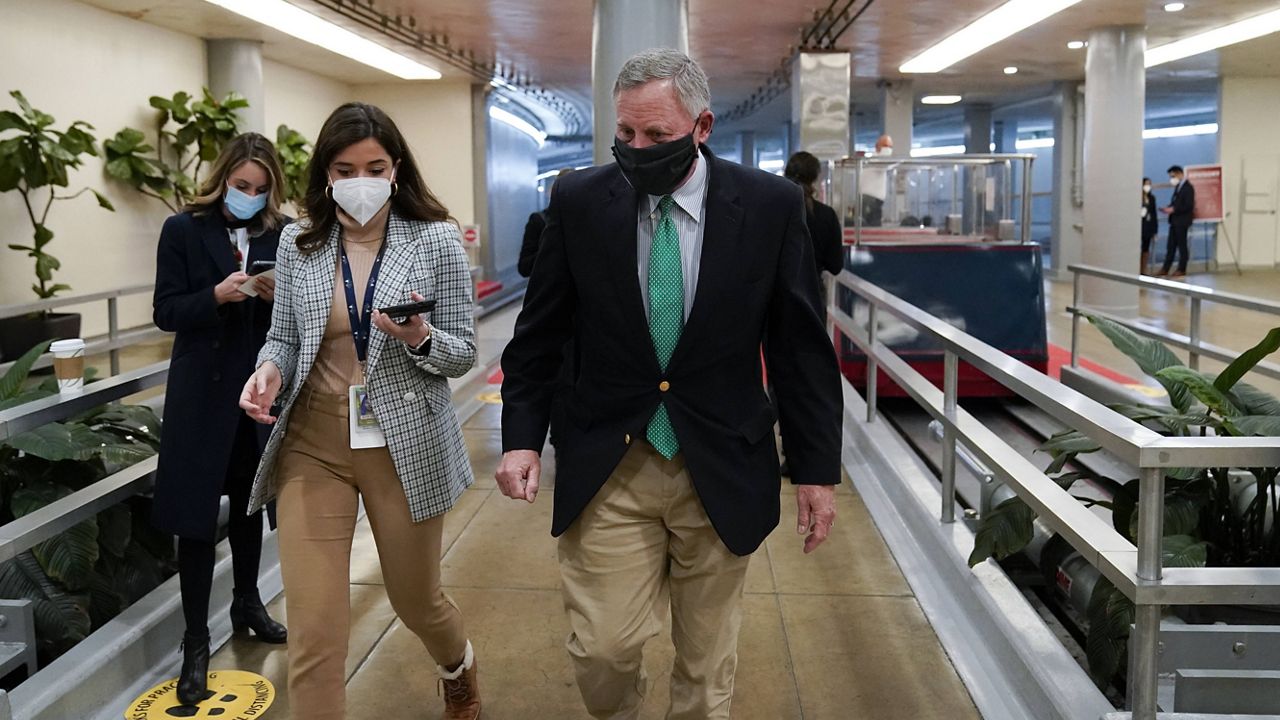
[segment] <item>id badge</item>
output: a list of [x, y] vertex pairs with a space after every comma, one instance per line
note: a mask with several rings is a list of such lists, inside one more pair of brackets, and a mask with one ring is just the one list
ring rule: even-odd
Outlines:
[[351, 449], [386, 447], [385, 437], [379, 426], [368, 395], [364, 385], [354, 385], [349, 387], [349, 422]]

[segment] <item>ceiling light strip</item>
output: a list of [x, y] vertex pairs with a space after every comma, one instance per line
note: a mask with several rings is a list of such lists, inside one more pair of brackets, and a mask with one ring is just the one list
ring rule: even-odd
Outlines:
[[306, 11], [283, 0], [204, 0], [209, 3], [283, 33], [406, 80], [425, 80], [440, 79], [441, 73], [435, 69], [409, 58]]
[[904, 74], [937, 73], [986, 48], [1081, 2], [1081, 0], [1011, 0], [903, 64], [899, 69]]
[[1148, 50], [1145, 55], [1145, 64], [1148, 68], [1152, 67], [1267, 35], [1280, 31], [1280, 9], [1260, 15]]
[[507, 125], [527, 135], [537, 143], [539, 148], [545, 145], [547, 135], [522, 118], [508, 111], [496, 106], [490, 105], [488, 113], [490, 118]]

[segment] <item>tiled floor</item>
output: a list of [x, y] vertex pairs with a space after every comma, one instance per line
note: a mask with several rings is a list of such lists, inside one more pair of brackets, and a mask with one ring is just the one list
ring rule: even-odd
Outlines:
[[[838, 490], [838, 521], [827, 544], [810, 556], [802, 555], [800, 539], [789, 530], [794, 494], [784, 487], [782, 524], [753, 558], [748, 572], [733, 717], [746, 720], [975, 718], [979, 716], [859, 498], [847, 483]], [[492, 477], [500, 456], [499, 405], [486, 405], [466, 423], [464, 431], [479, 481], [446, 518], [443, 576], [447, 590], [462, 608], [480, 665], [486, 720], [554, 720], [585, 717], [563, 645], [567, 630], [560, 597], [555, 541], [549, 535], [554, 466], [549, 467], [546, 487], [533, 506], [508, 500], [496, 490]], [[439, 711], [430, 659], [416, 638], [395, 619], [381, 586], [381, 574], [367, 521], [362, 521], [352, 550], [351, 595], [355, 621], [348, 664], [348, 718], [385, 720], [434, 718]], [[290, 718], [286, 688], [286, 649], [236, 638], [215, 655], [213, 667], [262, 671], [282, 692], [268, 716], [276, 720]], [[673, 650], [669, 639], [662, 635], [645, 649], [651, 688], [641, 716], [646, 720], [664, 718]], [[287, 622], [281, 600], [271, 610]]]
[[[1205, 302], [1202, 309], [1202, 340], [1240, 353], [1262, 340], [1272, 328], [1280, 327], [1280, 317]], [[1189, 275], [1185, 282], [1225, 292], [1272, 300], [1280, 300], [1280, 272], [1248, 271], [1241, 275], [1229, 270], [1217, 273]], [[1144, 290], [1140, 299], [1140, 314], [1146, 324], [1184, 335], [1190, 332], [1190, 301], [1182, 296]], [[1065, 310], [1071, 303], [1072, 287], [1070, 282], [1047, 283], [1047, 309], [1049, 342], [1070, 348], [1071, 338], [1071, 317]], [[1134, 363], [1120, 353], [1097, 331], [1084, 322], [1080, 348], [1082, 356], [1139, 379], [1142, 375]], [[1280, 395], [1280, 382], [1250, 374], [1245, 380], [1264, 390]], [[1200, 367], [1207, 373], [1218, 373], [1225, 365], [1205, 358]], [[1186, 363], [1186, 353], [1179, 351], [1178, 356]], [[1280, 363], [1275, 356], [1269, 361]]]

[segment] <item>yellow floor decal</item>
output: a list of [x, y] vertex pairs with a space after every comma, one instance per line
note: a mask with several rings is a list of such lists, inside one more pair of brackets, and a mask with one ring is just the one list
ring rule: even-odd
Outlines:
[[491, 392], [487, 393], [481, 393], [476, 396], [482, 402], [489, 404], [502, 404], [501, 393], [499, 392]]
[[262, 718], [275, 699], [276, 689], [267, 679], [254, 673], [235, 670], [221, 670], [208, 673], [208, 697], [196, 706], [180, 704], [177, 697], [177, 679], [172, 679], [155, 687], [135, 700], [124, 713], [125, 720], [168, 720], [172, 718], [215, 718], [219, 720], [254, 720]]

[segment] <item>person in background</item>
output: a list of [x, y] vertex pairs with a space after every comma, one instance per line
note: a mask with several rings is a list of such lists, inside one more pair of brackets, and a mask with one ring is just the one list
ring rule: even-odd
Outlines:
[[[862, 196], [863, 214], [863, 225], [869, 227], [880, 227], [883, 223], [883, 208], [888, 195], [887, 174], [884, 167], [864, 166], [862, 172], [860, 190]], [[872, 157], [892, 157], [894, 150], [893, 141], [890, 135], [884, 134], [877, 139]]]
[[[1175, 165], [1169, 168], [1169, 178], [1174, 190], [1170, 205], [1161, 209], [1169, 218], [1169, 233], [1167, 249], [1162, 269], [1157, 276], [1185, 277], [1189, 260], [1188, 233], [1194, 219], [1195, 203], [1195, 187], [1185, 179], [1185, 171], [1181, 166]], [[1179, 255], [1177, 272], [1170, 273], [1175, 254]]]
[[[789, 438], [797, 516], [795, 529], [808, 553], [825, 541], [834, 520], [841, 433], [840, 375], [832, 343], [825, 332], [801, 189], [780, 177], [714, 157], [705, 147], [714, 123], [707, 77], [697, 63], [680, 51], [655, 48], [626, 61], [613, 86], [617, 120], [613, 150], [619, 162], [576, 172], [557, 185], [549, 206], [546, 232], [513, 337], [502, 355], [503, 457], [495, 477], [504, 496], [532, 504], [539, 493], [541, 456], [564, 344], [574, 337], [580, 358], [557, 451], [552, 531], [558, 543], [563, 598], [571, 631], [566, 643], [587, 713], [594, 718], [636, 718], [646, 696], [643, 645], [660, 631], [669, 608], [675, 653], [667, 720], [710, 720], [730, 717], [744, 584], [749, 558], [780, 520], [780, 479], [773, 426], [778, 414]], [[780, 401], [774, 409], [762, 384], [761, 345]]]
[[[545, 211], [536, 211], [530, 215], [527, 221], [522, 240], [517, 267], [519, 274], [523, 277], [529, 277], [532, 273], [538, 252], [541, 237], [546, 225]], [[573, 172], [573, 168], [564, 168], [557, 173], [556, 177], [548, 191], [548, 196], [554, 192], [555, 185], [560, 179]]]
[[257, 133], [245, 133], [225, 144], [198, 196], [182, 212], [165, 220], [158, 245], [156, 280], [153, 303], [155, 325], [176, 334], [169, 373], [151, 520], [158, 529], [177, 535], [180, 587], [185, 626], [183, 660], [177, 691], [180, 702], [192, 706], [205, 698], [209, 653], [208, 619], [221, 495], [230, 497], [228, 536], [232, 553], [234, 585], [231, 621], [236, 633], [251, 630], [261, 642], [284, 643], [287, 629], [269, 616], [258, 593], [258, 575], [263, 533], [262, 513], [244, 514], [265, 435], [237, 409], [239, 379], [251, 373], [271, 320], [274, 281], [268, 276], [254, 277], [255, 297], [241, 291], [253, 271], [275, 261], [280, 232], [289, 219], [282, 214], [283, 178], [273, 143]]
[[[474, 479], [447, 378], [462, 377], [474, 364], [477, 352], [470, 273], [458, 226], [424, 181], [402, 134], [382, 109], [352, 102], [337, 108], [322, 127], [309, 168], [304, 222], [288, 226], [282, 234], [275, 314], [255, 371], [244, 386], [239, 404], [257, 421], [274, 425], [249, 499], [253, 510], [278, 496], [280, 556], [288, 617], [292, 627], [288, 687], [293, 717], [308, 720], [344, 720], [346, 667], [350, 627], [349, 564], [359, 505], [362, 499], [377, 547], [387, 595], [396, 614], [435, 660], [445, 702], [444, 720], [475, 720], [481, 711], [476, 662], [459, 609], [440, 587], [442, 531], [446, 514]], [[435, 301], [435, 307], [395, 323], [381, 308], [423, 300]], [[277, 420], [269, 411], [278, 402], [282, 408]]]
[[844, 249], [842, 231], [839, 220], [834, 209], [816, 199], [816, 183], [822, 171], [821, 163], [817, 157], [805, 151], [800, 151], [790, 157], [784, 169], [784, 176], [801, 187], [804, 192], [806, 220], [813, 246], [816, 269], [820, 277], [822, 270], [836, 276], [843, 268]]
[[1140, 273], [1147, 274], [1150, 268], [1150, 252], [1152, 243], [1158, 232], [1158, 221], [1156, 200], [1152, 191], [1152, 179], [1144, 177], [1142, 189], [1142, 216], [1141, 239]]

